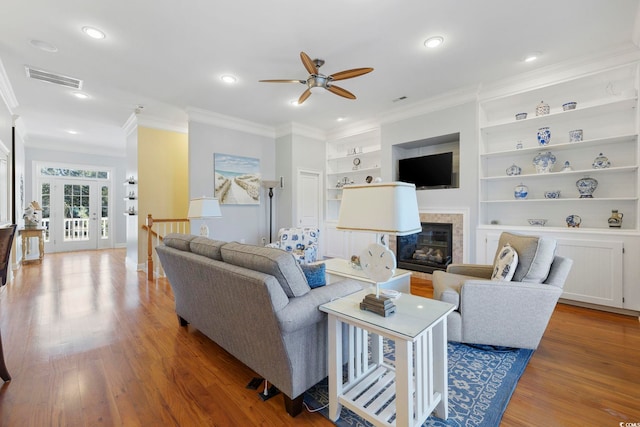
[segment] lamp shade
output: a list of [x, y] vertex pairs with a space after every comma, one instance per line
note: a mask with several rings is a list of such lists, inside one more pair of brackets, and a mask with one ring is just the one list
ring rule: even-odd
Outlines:
[[197, 198], [190, 201], [188, 213], [188, 218], [205, 218], [220, 217], [222, 216], [218, 199], [214, 198], [204, 197], [200, 197], [202, 198]]
[[415, 184], [401, 182], [391, 182], [360, 185], [348, 185], [343, 187], [342, 198], [337, 229], [356, 231], [371, 232], [402, 236], [413, 234], [422, 231], [419, 215]]

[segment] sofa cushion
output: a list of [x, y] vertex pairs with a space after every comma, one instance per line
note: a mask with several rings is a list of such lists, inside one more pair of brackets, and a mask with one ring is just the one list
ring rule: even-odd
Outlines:
[[197, 237], [196, 236], [187, 234], [177, 233], [170, 233], [163, 238], [163, 242], [166, 246], [188, 252], [190, 251], [190, 242]]
[[278, 281], [289, 298], [302, 296], [309, 292], [310, 288], [307, 282], [300, 266], [296, 261], [292, 254], [279, 249], [230, 242], [221, 247], [222, 260], [228, 263], [257, 271], [274, 276]]
[[223, 241], [215, 240], [204, 237], [199, 236], [190, 241], [190, 246], [191, 252], [200, 255], [213, 259], [220, 261], [222, 261], [222, 257], [221, 253], [220, 248], [228, 242]]
[[[518, 253], [518, 265], [511, 280], [520, 282], [543, 283], [546, 279], [548, 275], [555, 255], [556, 245], [555, 239], [544, 237], [519, 235], [505, 232], [503, 232], [499, 238], [498, 248], [502, 249], [507, 243]], [[494, 261], [495, 266], [500, 250], [498, 250]]]
[[302, 264], [300, 265], [308, 284], [312, 289], [326, 285], [326, 267], [324, 263], [317, 264]]
[[518, 264], [518, 253], [507, 243], [499, 252], [494, 268], [491, 280], [498, 281], [511, 281], [512, 279]]

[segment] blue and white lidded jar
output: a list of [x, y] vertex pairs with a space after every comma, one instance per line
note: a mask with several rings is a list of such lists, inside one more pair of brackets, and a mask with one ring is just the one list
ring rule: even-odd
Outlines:
[[541, 152], [536, 155], [533, 160], [534, 165], [537, 173], [548, 173], [552, 171], [553, 167], [556, 162], [556, 157], [549, 151]]
[[569, 161], [565, 161], [563, 167], [561, 171], [564, 172], [568, 172], [573, 170], [573, 168], [571, 166]]
[[528, 195], [528, 187], [525, 185], [521, 183], [514, 188], [514, 195], [515, 199], [521, 200], [522, 199], [526, 199]]
[[611, 164], [608, 158], [601, 153], [599, 153], [599, 155], [595, 158], [593, 163], [592, 166], [594, 169], [599, 169], [608, 168], [612, 165]]
[[580, 198], [593, 198], [593, 194], [596, 189], [598, 185], [598, 182], [595, 178], [585, 177], [577, 180], [576, 185], [580, 195]]
[[509, 176], [513, 176], [520, 175], [522, 170], [521, 169], [520, 167], [514, 164], [513, 165], [506, 169], [506, 174]]
[[537, 135], [537, 139], [539, 143], [539, 145], [544, 146], [548, 145], [550, 142], [551, 135], [549, 127], [543, 127], [538, 129]]
[[541, 101], [536, 107], [536, 116], [540, 116], [549, 114], [550, 112], [550, 108], [548, 104], [544, 103], [544, 101]]

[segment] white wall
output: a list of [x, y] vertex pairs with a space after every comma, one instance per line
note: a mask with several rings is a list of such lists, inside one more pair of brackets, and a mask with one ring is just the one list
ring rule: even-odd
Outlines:
[[[189, 190], [190, 198], [206, 196], [210, 197], [214, 196], [214, 153], [228, 154], [259, 158], [262, 178], [273, 179], [275, 175], [275, 139], [269, 137], [244, 131], [224, 128], [210, 124], [189, 120]], [[211, 238], [228, 241], [244, 241], [249, 244], [260, 244], [263, 237], [268, 238], [268, 221], [266, 216], [268, 201], [265, 191], [261, 191], [260, 205], [221, 205], [222, 218], [207, 220]]]
[[435, 212], [439, 209], [443, 212], [460, 211], [468, 211], [470, 228], [468, 232], [468, 251], [471, 261], [475, 260], [475, 229], [478, 217], [478, 162], [479, 152], [477, 140], [477, 102], [468, 102], [464, 104], [381, 125], [382, 153], [382, 175], [384, 181], [391, 181], [397, 178], [394, 173], [398, 166], [393, 164], [392, 147], [397, 144], [436, 137], [460, 132], [460, 163], [459, 188], [447, 189], [421, 190], [417, 192], [419, 208]]

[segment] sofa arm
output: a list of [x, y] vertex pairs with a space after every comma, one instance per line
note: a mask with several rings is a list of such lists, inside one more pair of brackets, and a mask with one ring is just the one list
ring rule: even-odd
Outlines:
[[336, 298], [342, 297], [353, 293], [362, 290], [362, 286], [360, 282], [350, 279], [346, 279], [332, 284], [312, 289], [310, 292], [300, 297], [290, 298], [289, 303], [281, 310], [276, 313], [280, 326], [281, 330], [286, 333], [292, 332], [322, 321], [326, 321], [326, 314], [319, 310], [319, 306]]
[[469, 264], [450, 264], [447, 268], [447, 273], [457, 274], [462, 275], [469, 276], [486, 279], [490, 279], [492, 275], [493, 271], [493, 265]]
[[560, 288], [550, 285], [519, 282], [506, 282], [477, 280], [465, 282], [461, 289], [460, 300], [460, 310], [462, 318], [462, 335], [465, 342], [471, 342], [480, 344], [490, 342], [496, 345], [524, 348], [536, 348], [544, 332], [558, 300], [562, 292]]

